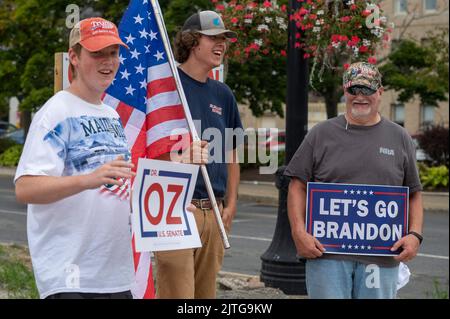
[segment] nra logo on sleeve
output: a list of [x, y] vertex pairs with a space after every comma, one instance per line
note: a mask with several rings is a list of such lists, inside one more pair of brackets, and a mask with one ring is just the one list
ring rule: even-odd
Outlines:
[[214, 105], [212, 104], [210, 104], [211, 111], [217, 114], [222, 115], [222, 108]]

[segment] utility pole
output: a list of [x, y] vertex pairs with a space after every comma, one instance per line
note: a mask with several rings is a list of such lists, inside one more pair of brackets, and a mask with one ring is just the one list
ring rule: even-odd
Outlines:
[[[291, 230], [287, 213], [287, 196], [290, 179], [283, 174], [287, 165], [300, 145], [307, 132], [308, 120], [308, 87], [309, 83], [308, 62], [303, 56], [302, 50], [295, 48], [297, 28], [294, 21], [289, 21], [288, 34], [288, 55], [287, 72], [288, 78], [286, 116], [286, 150], [285, 165], [279, 168], [276, 173], [276, 185], [279, 190], [279, 203], [278, 214], [275, 232], [270, 246], [262, 256], [261, 279], [267, 286], [281, 289], [285, 294], [306, 295], [305, 274], [305, 260], [297, 260], [295, 246], [291, 234]], [[289, 13], [300, 8], [302, 4], [296, 0], [289, 0]]]

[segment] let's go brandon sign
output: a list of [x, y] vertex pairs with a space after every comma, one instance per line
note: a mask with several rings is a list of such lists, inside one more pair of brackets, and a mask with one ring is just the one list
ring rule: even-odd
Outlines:
[[320, 241], [325, 248], [327, 253], [388, 256], [398, 255], [400, 251], [391, 252], [390, 250], [396, 241], [405, 236], [408, 230], [408, 210], [409, 188], [373, 185], [342, 184], [324, 183], [308, 183], [307, 188], [306, 230]]

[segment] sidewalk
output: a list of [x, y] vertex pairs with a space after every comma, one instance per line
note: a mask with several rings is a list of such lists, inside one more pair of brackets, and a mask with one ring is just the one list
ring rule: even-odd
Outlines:
[[[239, 199], [242, 200], [254, 201], [261, 204], [266, 205], [278, 206], [278, 196], [279, 192], [274, 183], [269, 182], [251, 181], [241, 181], [239, 188]], [[441, 192], [422, 192], [424, 211], [436, 211], [449, 212], [449, 193]]]
[[[273, 176], [265, 176], [263, 181], [255, 180], [254, 174], [243, 173], [238, 193], [240, 200], [253, 201], [263, 205], [267, 205], [278, 206], [278, 200], [279, 192], [275, 185]], [[424, 210], [429, 211], [436, 211], [449, 212], [449, 192], [422, 192]], [[15, 168], [0, 167], [0, 175], [5, 175], [13, 177], [15, 173]]]

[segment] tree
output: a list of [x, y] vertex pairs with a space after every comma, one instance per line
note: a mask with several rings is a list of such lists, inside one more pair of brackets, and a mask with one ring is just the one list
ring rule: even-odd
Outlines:
[[406, 103], [418, 95], [423, 105], [429, 105], [438, 106], [438, 102], [448, 100], [449, 84], [449, 64], [448, 29], [442, 29], [440, 31], [428, 34], [428, 39], [421, 44], [416, 43], [412, 40], [405, 39], [400, 41], [398, 47], [389, 54], [387, 61], [380, 69], [383, 76], [383, 82], [385, 87], [399, 92], [399, 101]]
[[[27, 111], [25, 115], [39, 107], [53, 94], [53, 52], [62, 51], [67, 47], [67, 43], [63, 40], [68, 34], [68, 30], [65, 26], [65, 5], [55, 0], [48, 1], [24, 0], [13, 1], [9, 0], [4, 0], [0, 9], [0, 58], [2, 62], [0, 66], [0, 104], [2, 110], [7, 110], [9, 97], [15, 96], [19, 99], [21, 110]], [[30, 122], [30, 116], [26, 116], [25, 122]]]
[[[15, 96], [18, 98], [23, 117], [21, 122], [27, 132], [31, 118], [31, 114], [44, 104], [53, 94], [53, 81], [54, 53], [67, 51], [68, 45], [68, 35], [72, 26], [67, 24], [70, 12], [66, 12], [67, 3], [56, 0], [41, 1], [35, 0], [3, 0], [0, 9], [0, 107], [0, 115], [7, 113], [9, 97]], [[115, 22], [119, 22], [124, 10], [128, 4], [128, 0], [115, 1], [99, 0], [89, 0], [85, 1], [71, 1], [75, 5], [79, 5], [81, 19], [95, 15], [103, 15], [103, 10], [108, 10], [103, 16], [112, 17]]]

